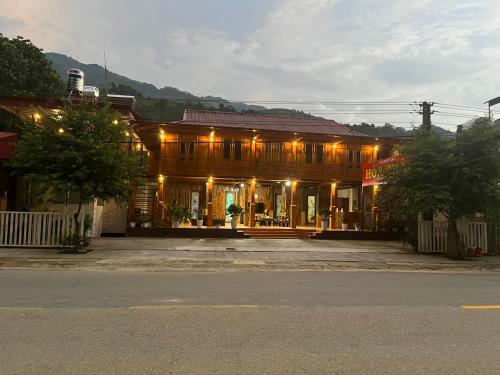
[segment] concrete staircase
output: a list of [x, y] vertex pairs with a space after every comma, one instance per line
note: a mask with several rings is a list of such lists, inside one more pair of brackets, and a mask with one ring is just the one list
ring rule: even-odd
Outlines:
[[309, 239], [311, 235], [316, 234], [316, 228], [306, 229], [278, 228], [268, 227], [257, 227], [255, 228], [242, 228], [240, 229], [243, 233], [251, 238], [276, 239]]

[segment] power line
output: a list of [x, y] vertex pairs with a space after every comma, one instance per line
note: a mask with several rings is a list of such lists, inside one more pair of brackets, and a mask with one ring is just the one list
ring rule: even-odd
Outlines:
[[469, 106], [461, 105], [450, 104], [442, 103], [435, 103], [436, 105], [447, 106], [459, 108], [475, 109], [484, 111], [488, 111], [482, 108]]

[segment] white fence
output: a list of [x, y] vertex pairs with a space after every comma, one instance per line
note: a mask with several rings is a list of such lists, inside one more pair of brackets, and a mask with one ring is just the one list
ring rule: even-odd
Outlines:
[[[418, 223], [418, 251], [426, 253], [438, 253], [447, 252], [448, 249], [447, 238], [448, 221], [428, 221], [420, 220]], [[469, 222], [457, 222], [457, 227], [460, 238], [467, 248], [475, 248], [480, 247], [485, 252], [487, 252], [487, 222]]]
[[[74, 219], [70, 216], [63, 213], [39, 212], [24, 212], [0, 211], [0, 247], [56, 247], [61, 246], [61, 238], [65, 235], [75, 232], [75, 226]], [[81, 228], [83, 231], [83, 220], [81, 220]]]

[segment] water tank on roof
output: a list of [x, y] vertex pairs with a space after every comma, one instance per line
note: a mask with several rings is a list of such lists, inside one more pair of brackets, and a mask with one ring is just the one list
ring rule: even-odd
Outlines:
[[82, 95], [84, 90], [84, 72], [79, 69], [69, 69], [67, 72], [67, 90], [68, 94], [73, 95]]
[[94, 100], [98, 98], [99, 96], [99, 90], [97, 87], [93, 86], [84, 86], [83, 89], [83, 96], [90, 99]]

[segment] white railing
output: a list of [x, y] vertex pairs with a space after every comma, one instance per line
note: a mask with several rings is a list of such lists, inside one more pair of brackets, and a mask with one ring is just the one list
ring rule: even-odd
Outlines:
[[[26, 212], [0, 211], [0, 247], [56, 247], [61, 246], [61, 241], [62, 237], [75, 231], [75, 226], [74, 219], [69, 215], [63, 213], [41, 212]], [[81, 229], [83, 229], [83, 221], [81, 221]]]
[[[447, 252], [448, 248], [447, 238], [448, 222], [446, 221], [428, 221], [420, 220], [418, 223], [418, 251], [428, 253], [440, 253]], [[485, 252], [487, 252], [487, 222], [473, 222], [465, 221], [463, 222], [457, 222], [457, 229], [461, 240], [467, 248], [475, 248], [480, 247]]]

